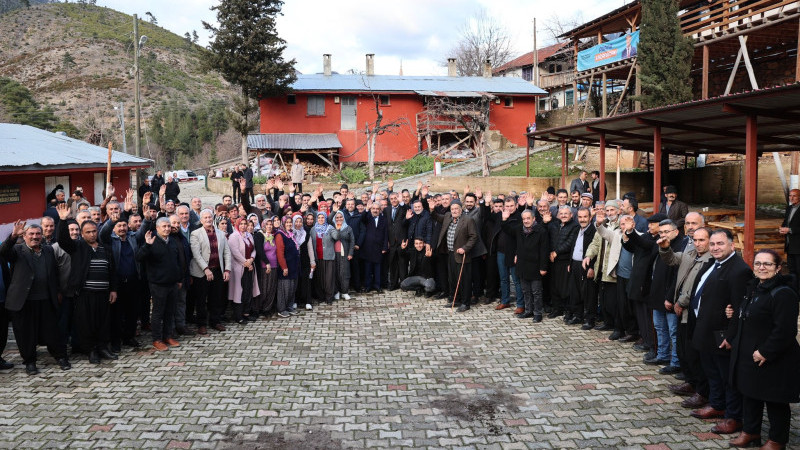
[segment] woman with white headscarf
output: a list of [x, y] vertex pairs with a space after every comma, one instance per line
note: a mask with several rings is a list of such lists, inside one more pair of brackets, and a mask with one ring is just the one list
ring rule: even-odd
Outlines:
[[353, 258], [354, 242], [354, 237], [351, 226], [350, 228], [345, 219], [343, 212], [339, 209], [334, 215], [333, 221], [334, 225], [329, 232], [330, 237], [334, 242], [334, 267], [335, 293], [334, 298], [338, 300], [340, 297], [345, 300], [350, 300], [349, 296], [350, 266], [349, 261]]
[[333, 303], [335, 288], [335, 259], [334, 246], [335, 240], [331, 238], [330, 231], [335, 228], [327, 222], [327, 213], [323, 211], [316, 212], [316, 221], [310, 232], [308, 247], [308, 251], [311, 269], [314, 271], [314, 278], [321, 288], [322, 295], [321, 300], [329, 304]]

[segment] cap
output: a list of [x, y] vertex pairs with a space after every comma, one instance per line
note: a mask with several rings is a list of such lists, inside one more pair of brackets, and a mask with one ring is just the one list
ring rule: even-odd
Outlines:
[[656, 213], [652, 215], [646, 220], [650, 223], [658, 223], [669, 218], [668, 217], [667, 215], [662, 213]]
[[665, 193], [668, 194], [672, 193], [677, 194], [677, 190], [675, 186], [669, 185], [671, 186], [667, 186], [665, 190]]
[[593, 195], [590, 193], [582, 193], [581, 196], [581, 198], [584, 198], [593, 199]]
[[450, 204], [453, 205], [455, 205], [462, 206], [462, 202], [458, 199], [453, 199]]
[[546, 191], [549, 194], [555, 194], [555, 188], [553, 186], [549, 186]]
[[605, 204], [606, 208], [607, 207], [619, 208], [619, 204], [617, 200], [608, 200]]

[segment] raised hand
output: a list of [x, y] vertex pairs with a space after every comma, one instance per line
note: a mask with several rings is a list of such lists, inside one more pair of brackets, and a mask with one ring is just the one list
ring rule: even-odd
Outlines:
[[502, 220], [505, 221], [509, 218], [511, 214], [509, 211], [504, 210], [501, 212]]
[[278, 179], [277, 182], [277, 188], [282, 191], [283, 191], [284, 187], [284, 184], [282, 180]]
[[406, 249], [408, 245], [408, 241], [407, 239], [402, 241], [401, 246], [402, 249]]
[[429, 191], [429, 187], [427, 186], [423, 186], [421, 190], [421, 194], [420, 194], [423, 198], [427, 197]]
[[246, 190], [246, 181], [243, 177], [239, 180], [239, 184], [240, 192], [244, 193]]
[[390, 178], [387, 183], [389, 191], [393, 191], [394, 183], [393, 179], [391, 178]]
[[411, 209], [408, 209], [406, 212], [406, 218], [407, 220], [412, 218], [414, 213], [413, 212]]
[[486, 203], [487, 202], [491, 202], [493, 199], [492, 193], [491, 191], [487, 191], [485, 194]]
[[152, 196], [152, 192], [147, 191], [143, 196], [143, 202], [145, 205], [150, 203]]
[[165, 194], [166, 190], [166, 184], [162, 185], [161, 185], [159, 189], [159, 196], [163, 196]]
[[115, 194], [115, 190], [114, 186], [110, 183], [108, 183], [106, 189], [106, 198], [110, 198], [111, 197]]
[[156, 236], [153, 234], [152, 229], [151, 231], [147, 231], [147, 232], [145, 235], [145, 240], [146, 244], [151, 245], [155, 242]]
[[14, 224], [13, 229], [11, 236], [13, 239], [22, 235], [26, 224], [26, 222], [21, 220], [17, 220]]
[[56, 206], [56, 207], [60, 220], [65, 220], [69, 217], [70, 213], [70, 209], [67, 205], [66, 203], [61, 203]]

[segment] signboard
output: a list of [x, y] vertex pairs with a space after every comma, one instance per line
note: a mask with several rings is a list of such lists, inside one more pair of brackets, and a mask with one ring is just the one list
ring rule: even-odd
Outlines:
[[618, 38], [595, 46], [578, 53], [577, 70], [580, 72], [637, 56], [637, 49], [639, 41], [639, 31], [626, 34]]
[[20, 188], [18, 184], [12, 185], [0, 185], [0, 204], [11, 204], [20, 202]]

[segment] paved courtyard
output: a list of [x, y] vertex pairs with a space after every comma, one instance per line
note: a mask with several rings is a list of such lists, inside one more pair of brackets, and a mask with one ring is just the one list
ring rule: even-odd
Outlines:
[[[184, 340], [181, 347], [166, 352], [124, 351], [119, 360], [93, 367], [84, 357], [73, 358], [73, 370], [62, 372], [40, 348], [40, 376], [26, 376], [13, 344], [3, 356], [19, 366], [10, 372], [0, 373], [0, 448], [253, 448], [286, 449], [394, 448], [635, 448], [656, 449], [727, 448], [727, 439], [709, 432], [713, 423], [692, 419], [665, 387], [676, 381], [641, 363], [641, 355], [625, 345], [605, 340], [607, 333], [582, 331], [552, 319], [539, 324], [515, 318], [509, 310], [495, 311], [492, 306], [481, 306], [462, 314], [452, 314], [442, 303], [395, 291], [384, 295], [359, 296], [288, 319], [263, 320], [245, 326], [231, 325], [227, 331]], [[794, 408], [793, 433], [789, 448], [799, 448], [798, 408]]]

